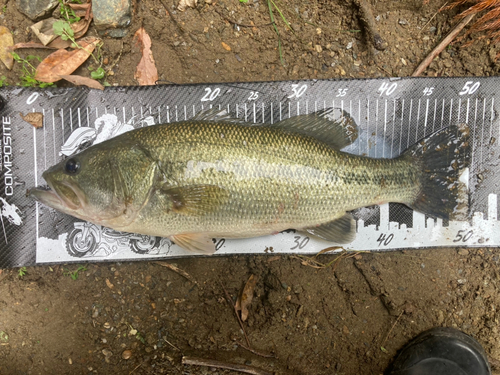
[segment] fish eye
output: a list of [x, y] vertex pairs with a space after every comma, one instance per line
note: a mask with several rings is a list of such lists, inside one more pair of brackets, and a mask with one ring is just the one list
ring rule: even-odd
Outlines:
[[72, 158], [67, 160], [64, 168], [66, 173], [75, 175], [80, 169], [80, 164], [76, 159]]

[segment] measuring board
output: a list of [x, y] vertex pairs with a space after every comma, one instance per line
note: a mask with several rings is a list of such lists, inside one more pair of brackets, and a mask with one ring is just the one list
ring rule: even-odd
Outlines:
[[[2, 124], [0, 178], [0, 268], [48, 263], [115, 260], [134, 260], [195, 255], [181, 249], [167, 239], [119, 232], [67, 216], [27, 198], [26, 189], [45, 184], [41, 176], [43, 171], [82, 148], [138, 127], [185, 120], [210, 107], [225, 109], [233, 116], [254, 123], [274, 123], [283, 119], [331, 107], [340, 116], [350, 115], [359, 127], [359, 139], [342, 151], [380, 158], [393, 158], [422, 138], [449, 125], [468, 124], [471, 136], [471, 151], [469, 167], [460, 178], [468, 187], [469, 216], [444, 221], [428, 217], [397, 203], [363, 208], [353, 212], [357, 222], [356, 240], [342, 247], [351, 250], [378, 250], [448, 246], [500, 246], [497, 194], [500, 177], [499, 156], [500, 125], [498, 115], [500, 78], [405, 78], [400, 79], [346, 80], [321, 80], [245, 83], [228, 83], [185, 85], [162, 85], [151, 87], [114, 87], [101, 91], [82, 88], [68, 88], [37, 90], [25, 88], [1, 88], [2, 107], [0, 113]], [[217, 254], [256, 253], [317, 253], [333, 244], [290, 230], [273, 236], [236, 240], [216, 239]], [[36, 129], [21, 119], [20, 113], [38, 112], [43, 114], [43, 128]]]

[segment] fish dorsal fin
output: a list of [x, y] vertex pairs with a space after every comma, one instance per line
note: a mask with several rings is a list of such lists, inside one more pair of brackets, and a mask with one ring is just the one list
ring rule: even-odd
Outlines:
[[203, 215], [217, 210], [227, 199], [229, 195], [226, 189], [215, 185], [201, 185], [194, 185], [178, 187], [163, 187], [160, 192], [167, 196], [171, 203], [172, 210], [178, 214], [189, 215]]
[[297, 116], [286, 119], [269, 126], [270, 127], [279, 128], [288, 131], [293, 132], [312, 137], [330, 145], [334, 149], [339, 150], [353, 143], [358, 138], [358, 128], [352, 117], [348, 113], [337, 108], [327, 108], [310, 114]]
[[199, 252], [207, 254], [212, 254], [216, 251], [215, 247], [215, 243], [213, 242], [211, 237], [205, 234], [201, 233], [192, 233], [190, 234], [181, 234], [170, 236], [169, 239], [182, 248], [189, 251], [195, 252]]
[[344, 244], [349, 243], [353, 241], [356, 235], [356, 223], [354, 219], [351, 214], [347, 213], [345, 215], [337, 219], [319, 226], [315, 227], [308, 228], [304, 228], [305, 231], [314, 236], [316, 236], [326, 240], [334, 242], [338, 244]]
[[250, 125], [243, 119], [235, 118], [225, 109], [224, 109], [214, 107], [209, 109], [203, 110], [190, 119], [189, 121], [196, 121], [217, 122], [234, 123], [239, 124], [243, 124]]

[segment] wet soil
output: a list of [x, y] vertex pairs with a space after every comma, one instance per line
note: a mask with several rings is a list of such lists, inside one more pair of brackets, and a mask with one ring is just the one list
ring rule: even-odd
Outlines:
[[[26, 276], [19, 276], [18, 270], [0, 270], [0, 374], [230, 374], [229, 370], [181, 365], [181, 356], [187, 355], [252, 366], [280, 374], [382, 374], [402, 344], [422, 331], [435, 326], [454, 326], [475, 337], [484, 347], [494, 365], [500, 357], [500, 339], [498, 335], [500, 296], [499, 249], [431, 249], [366, 254], [343, 258], [322, 269], [311, 268], [294, 256], [232, 256], [174, 260], [176, 265], [187, 272], [196, 283], [154, 262], [85, 264], [73, 279], [78, 265], [28, 267]], [[295, 31], [288, 30], [280, 16], [274, 11], [281, 39], [282, 63], [278, 46], [278, 38], [270, 22], [267, 0], [251, 0], [246, 4], [236, 0], [200, 1], [196, 8], [180, 13], [172, 0], [136, 1], [129, 35], [122, 39], [105, 39], [102, 50], [111, 71], [106, 80], [111, 84], [135, 86], [134, 72], [141, 53], [131, 37], [142, 24], [152, 39], [152, 48], [161, 80], [174, 83], [408, 76], [440, 39], [454, 26], [457, 11], [437, 12], [446, 1], [438, 0], [424, 7], [421, 0], [371, 1], [381, 37], [389, 44], [385, 51], [375, 51], [366, 36], [355, 2], [335, 0], [293, 0], [276, 3]], [[493, 61], [498, 49], [485, 38], [464, 49], [463, 41], [452, 45], [433, 62], [425, 74], [431, 76], [498, 76], [499, 65]], [[33, 23], [17, 12], [14, 1], [9, 1], [0, 17], [0, 24], [13, 29], [15, 42], [34, 40], [27, 28]], [[251, 274], [258, 278], [248, 320], [240, 328], [232, 304]], [[20, 68], [17, 64], [12, 72], [1, 70], [11, 85], [19, 81]], [[319, 258], [326, 264], [335, 259], [332, 254]], [[45, 57], [46, 51], [21, 51]], [[88, 65], [79, 69], [80, 74], [88, 74]]]

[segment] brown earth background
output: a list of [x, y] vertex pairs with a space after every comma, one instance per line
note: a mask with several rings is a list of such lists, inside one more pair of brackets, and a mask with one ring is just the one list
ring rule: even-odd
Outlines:
[[[0, 374], [237, 374], [231, 371], [181, 365], [181, 356], [188, 355], [250, 365], [280, 374], [382, 374], [402, 344], [422, 331], [435, 326], [456, 327], [475, 337], [485, 348], [494, 366], [500, 358], [499, 320], [500, 316], [500, 293], [499, 255], [497, 249], [461, 249], [456, 248], [370, 253], [341, 259], [320, 270], [305, 265], [293, 256], [234, 256], [175, 260], [175, 264], [192, 276], [197, 285], [169, 269], [147, 262], [86, 264], [75, 281], [66, 275], [78, 269], [78, 265], [28, 267], [26, 276], [20, 277], [17, 270], [2, 270], [0, 277]], [[179, 13], [173, 0], [136, 1], [129, 35], [122, 39], [104, 39], [103, 56], [114, 66], [107, 80], [110, 84], [135, 85], [134, 72], [141, 55], [131, 36], [142, 25], [149, 34], [160, 79], [181, 84], [217, 82], [337, 78], [367, 78], [407, 76], [454, 25], [459, 9], [438, 13], [445, 0], [437, 0], [424, 7], [421, 0], [371, 1], [380, 34], [388, 43], [386, 51], [375, 53], [367, 39], [353, 0], [293, 0], [276, 2], [296, 32], [292, 34], [279, 16], [275, 19], [282, 39], [284, 66], [280, 63], [277, 36], [270, 23], [267, 0], [251, 0], [245, 4], [235, 0], [201, 0], [196, 8]], [[498, 76], [499, 65], [494, 60], [498, 50], [487, 38], [463, 48], [468, 37], [443, 51], [424, 73], [429, 76]], [[234, 300], [252, 273], [258, 278], [254, 296], [244, 328], [254, 352], [245, 349], [246, 338], [226, 297], [226, 291]], [[17, 11], [14, 1], [8, 1], [0, 17], [0, 23], [13, 31], [15, 43], [35, 40], [28, 30], [32, 22]], [[0, 67], [10, 86], [19, 82], [20, 68], [17, 63], [12, 72]], [[331, 254], [319, 258], [325, 265], [336, 258]], [[87, 75], [89, 62], [75, 73]], [[43, 58], [46, 51], [28, 51]], [[234, 23], [255, 26], [234, 28]], [[88, 34], [98, 35], [92, 25]], [[256, 353], [274, 354], [272, 359]]]

